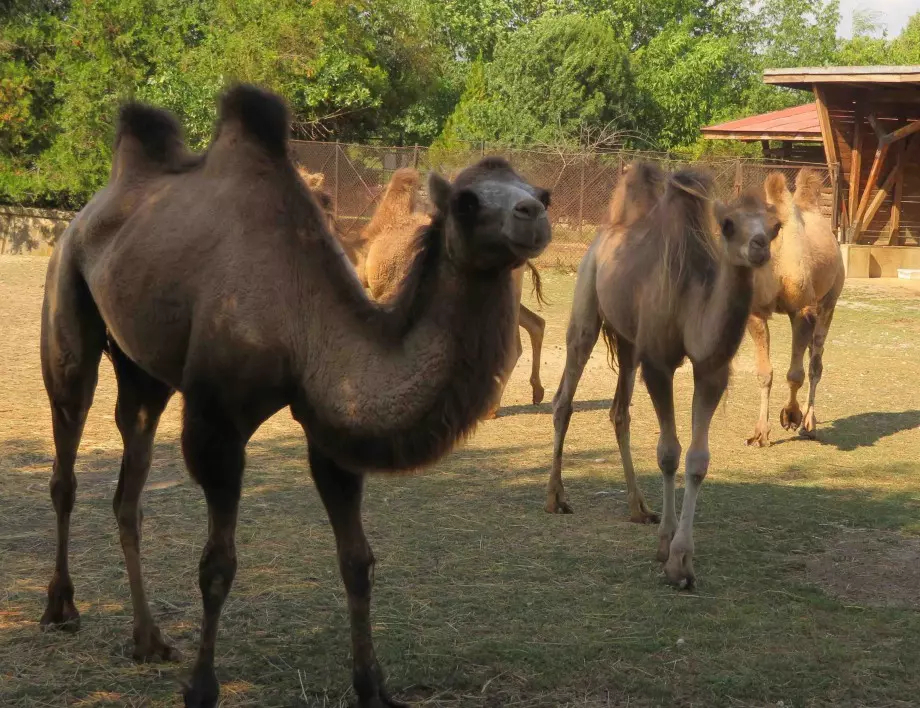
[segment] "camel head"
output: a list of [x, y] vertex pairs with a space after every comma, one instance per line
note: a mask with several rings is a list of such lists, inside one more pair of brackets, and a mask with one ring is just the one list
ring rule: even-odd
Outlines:
[[453, 184], [433, 172], [429, 181], [429, 195], [435, 210], [434, 222], [442, 221], [448, 256], [462, 268], [477, 271], [491, 271], [518, 267], [543, 252], [552, 237], [546, 208], [549, 204], [549, 192], [530, 184], [515, 172], [508, 162], [498, 157], [488, 157], [459, 173]]
[[716, 203], [715, 210], [716, 216], [729, 259], [733, 265], [755, 268], [765, 265], [770, 259], [770, 244], [779, 234], [782, 224], [774, 206], [766, 203], [762, 195], [752, 191], [745, 194], [730, 204]]

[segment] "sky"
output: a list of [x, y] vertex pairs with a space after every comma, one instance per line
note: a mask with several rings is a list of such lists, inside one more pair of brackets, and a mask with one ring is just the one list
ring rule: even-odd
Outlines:
[[852, 36], [852, 15], [854, 10], [871, 10], [880, 13], [879, 21], [887, 26], [888, 36], [890, 38], [897, 36], [906, 24], [908, 18], [913, 14], [920, 11], [920, 0], [840, 0], [840, 6], [841, 22], [838, 28], [838, 35], [847, 38]]

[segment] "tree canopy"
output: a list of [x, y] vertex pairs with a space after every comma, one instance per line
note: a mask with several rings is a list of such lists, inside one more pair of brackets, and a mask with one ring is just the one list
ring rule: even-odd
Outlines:
[[262, 84], [284, 95], [292, 107], [294, 136], [317, 139], [451, 145], [466, 141], [573, 144], [604, 136], [629, 146], [657, 149], [687, 148], [696, 142], [703, 124], [809, 100], [808, 95], [763, 85], [759, 77], [765, 67], [797, 65], [920, 63], [920, 12], [897, 37], [890, 38], [868, 12], [855, 18], [853, 39], [837, 40], [837, 0], [761, 0], [755, 8], [743, 0], [350, 0], [92, 0], [8, 0], [0, 14], [0, 202], [78, 207], [106, 180], [117, 105], [130, 97], [168, 107], [179, 114], [193, 146], [205, 145], [212, 129], [216, 94], [237, 79]]

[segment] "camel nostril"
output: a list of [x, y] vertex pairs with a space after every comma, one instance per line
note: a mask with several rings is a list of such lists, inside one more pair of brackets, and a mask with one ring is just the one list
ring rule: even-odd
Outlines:
[[766, 236], [762, 234], [759, 234], [751, 238], [750, 245], [757, 249], [768, 249], [768, 242]]
[[513, 211], [516, 218], [527, 220], [536, 220], [545, 210], [544, 206], [538, 200], [531, 198], [527, 198], [517, 203], [514, 207]]

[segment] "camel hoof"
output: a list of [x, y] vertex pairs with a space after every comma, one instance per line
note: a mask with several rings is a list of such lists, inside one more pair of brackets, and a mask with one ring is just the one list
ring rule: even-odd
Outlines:
[[382, 691], [377, 695], [367, 699], [363, 699], [359, 701], [359, 708], [409, 708], [408, 704], [396, 700], [388, 696], [385, 692]]
[[769, 434], [769, 430], [765, 431], [759, 429], [755, 429], [754, 435], [747, 439], [746, 445], [750, 447], [757, 447], [764, 448], [770, 446]]
[[147, 630], [137, 627], [134, 632], [134, 647], [132, 656], [135, 661], [141, 663], [157, 662], [161, 661], [176, 662], [181, 660], [181, 655], [176, 649], [165, 642], [162, 637], [159, 628], [155, 626]]
[[544, 388], [540, 385], [533, 385], [532, 399], [533, 405], [538, 405], [544, 400], [545, 392]]
[[798, 430], [802, 423], [802, 414], [801, 409], [797, 406], [785, 406], [780, 413], [780, 421], [783, 428], [790, 431]]
[[39, 624], [44, 630], [56, 630], [74, 633], [80, 629], [80, 615], [73, 602], [74, 590], [72, 584], [64, 584], [53, 581], [48, 594], [48, 603]]
[[816, 439], [816, 433], [817, 421], [813, 410], [809, 410], [804, 418], [803, 424], [799, 432], [801, 437], [812, 440]]
[[483, 415], [482, 420], [492, 420], [497, 418], [497, 414], [500, 407], [491, 408], [487, 413]]
[[631, 523], [644, 524], [656, 524], [660, 523], [660, 519], [659, 515], [648, 510], [643, 510], [638, 513], [631, 514], [629, 520]]
[[216, 708], [219, 695], [219, 684], [212, 670], [209, 674], [197, 675], [193, 678], [190, 684], [186, 685], [183, 692], [184, 704], [186, 708]]
[[695, 576], [692, 564], [692, 555], [686, 551], [677, 551], [670, 553], [664, 569], [667, 580], [670, 584], [681, 590], [692, 590], [695, 584]]
[[573, 514], [573, 509], [569, 503], [565, 500], [557, 497], [552, 497], [547, 502], [544, 509], [547, 513], [564, 514]]

